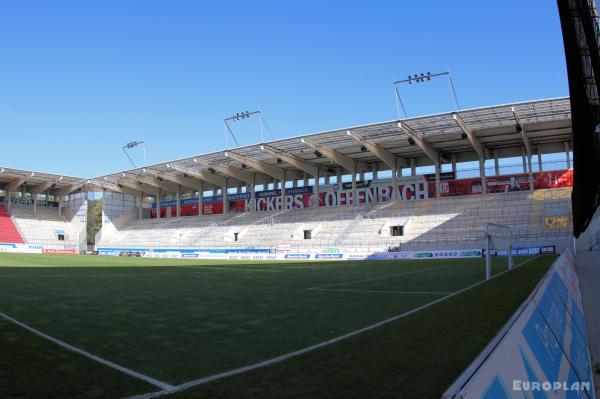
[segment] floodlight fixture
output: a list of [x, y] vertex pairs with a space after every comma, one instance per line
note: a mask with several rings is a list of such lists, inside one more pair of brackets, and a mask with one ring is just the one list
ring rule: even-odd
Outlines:
[[450, 72], [446, 71], [447, 72], [433, 73], [429, 72], [410, 75], [405, 79], [397, 81], [393, 81], [393, 88], [396, 100], [397, 116], [400, 120], [400, 109], [402, 109], [405, 118], [408, 118], [408, 116], [403, 102], [398, 89], [398, 85], [403, 83], [407, 83], [410, 85], [427, 81], [431, 81], [435, 77], [447, 76], [450, 85], [450, 89], [457, 109], [460, 109], [460, 106]]
[[255, 111], [249, 111], [239, 112], [229, 117], [224, 118], [225, 133], [225, 147], [228, 148], [228, 138], [230, 134], [238, 148], [240, 145], [230, 126], [228, 122], [234, 122], [239, 121], [245, 119], [250, 119], [253, 115], [257, 115], [259, 120], [260, 134], [260, 142], [263, 142], [263, 132], [264, 128], [266, 128], [272, 140], [274, 138], [271, 131], [268, 125], [266, 123], [262, 111], [259, 110]]
[[144, 141], [130, 141], [123, 146], [122, 149], [134, 168], [136, 167], [136, 166], [133, 160], [129, 154], [127, 150], [131, 150], [141, 145], [142, 145], [143, 151], [143, 163], [145, 166], [146, 162], [146, 147]]

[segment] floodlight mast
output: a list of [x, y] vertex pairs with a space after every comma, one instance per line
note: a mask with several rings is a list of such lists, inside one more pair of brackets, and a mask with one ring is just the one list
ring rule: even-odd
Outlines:
[[408, 117], [406, 110], [398, 89], [398, 85], [405, 83], [411, 84], [422, 83], [436, 77], [447, 76], [449, 81], [450, 87], [457, 110], [461, 108], [460, 107], [456, 92], [451, 75], [449, 71], [444, 71], [446, 72], [434, 73], [428, 72], [419, 74], [409, 75], [407, 79], [393, 81], [393, 87], [396, 101], [397, 115], [398, 119], [401, 119], [400, 110], [401, 106], [405, 118], [409, 118]]
[[233, 122], [238, 121], [244, 119], [249, 119], [254, 115], [258, 115], [259, 120], [260, 136], [260, 142], [263, 143], [264, 141], [264, 128], [266, 128], [271, 138], [274, 139], [272, 133], [263, 116], [262, 111], [258, 110], [252, 112], [248, 111], [237, 113], [230, 117], [224, 118], [225, 136], [225, 148], [228, 148], [228, 137], [230, 134], [238, 147], [241, 146], [240, 145], [231, 128], [228, 122]]
[[127, 143], [121, 148], [131, 163], [134, 168], [136, 168], [136, 166], [133, 160], [126, 150], [130, 150], [139, 146], [143, 144], [142, 148], [143, 150], [143, 166], [147, 165], [146, 164], [146, 147], [144, 141], [132, 141]]

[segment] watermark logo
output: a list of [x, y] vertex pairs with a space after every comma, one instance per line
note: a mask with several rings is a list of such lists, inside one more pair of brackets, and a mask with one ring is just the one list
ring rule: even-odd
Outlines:
[[513, 386], [512, 384], [513, 391], [591, 391], [591, 382], [581, 382], [577, 381], [569, 384], [565, 381], [545, 381], [541, 382], [537, 381], [531, 381], [513, 380]]

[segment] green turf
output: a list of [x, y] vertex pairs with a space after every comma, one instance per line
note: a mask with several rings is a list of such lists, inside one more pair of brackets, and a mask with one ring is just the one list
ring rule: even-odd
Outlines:
[[[0, 254], [0, 310], [46, 333], [102, 357], [173, 385], [273, 357], [352, 331], [432, 301], [481, 280], [484, 274], [482, 259], [309, 263], [274, 263], [206, 261]], [[176, 397], [350, 397], [397, 396], [407, 382], [428, 382], [418, 397], [437, 397], [479, 351], [524, 299], [552, 261], [541, 257], [514, 272], [392, 324], [277, 365], [182, 392]], [[157, 390], [82, 358], [5, 322], [0, 325], [0, 354], [8, 353], [9, 369], [0, 364], [0, 397], [40, 397], [39, 392], [50, 393], [43, 397], [114, 397]], [[50, 376], [58, 373], [54, 364], [64, 364], [78, 371], [66, 384]], [[22, 382], [33, 377], [32, 362], [50, 375], [32, 387]], [[496, 259], [494, 272], [506, 269], [502, 259]], [[420, 392], [416, 384], [410, 392]]]

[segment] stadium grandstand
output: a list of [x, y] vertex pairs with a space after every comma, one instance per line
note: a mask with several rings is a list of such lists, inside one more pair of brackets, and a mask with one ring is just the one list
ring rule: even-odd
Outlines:
[[408, 77], [409, 85], [433, 76], [448, 76], [456, 110], [343, 128], [263, 141], [263, 116], [258, 110], [261, 126], [261, 141], [148, 165], [137, 167], [126, 150], [144, 142], [131, 141], [122, 148], [134, 168], [98, 176], [68, 176], [0, 166], [0, 398], [364, 398], [440, 398], [444, 399], [565, 398], [594, 399], [600, 395], [600, 267], [600, 168], [600, 22], [593, 0], [558, 0], [569, 79], [570, 96], [461, 109], [449, 72]]
[[28, 252], [63, 253], [77, 253], [86, 248], [85, 204], [87, 199], [81, 189], [88, 180], [79, 178], [5, 168], [0, 168], [0, 246], [8, 250]]
[[[235, 257], [244, 252], [258, 258], [277, 255], [289, 258], [368, 258], [403, 252], [483, 249], [485, 223], [510, 225], [515, 247], [573, 248], [571, 194], [573, 180], [571, 154], [572, 132], [568, 97], [480, 108], [347, 128], [273, 141], [163, 163], [87, 179], [66, 177], [4, 168], [0, 176], [3, 219], [3, 240], [9, 244], [33, 245], [46, 251], [85, 250], [86, 208], [88, 192], [104, 192], [103, 225], [96, 238], [96, 249], [102, 254], [133, 252], [146, 256]], [[545, 162], [546, 155], [559, 153], [559, 159]]]

